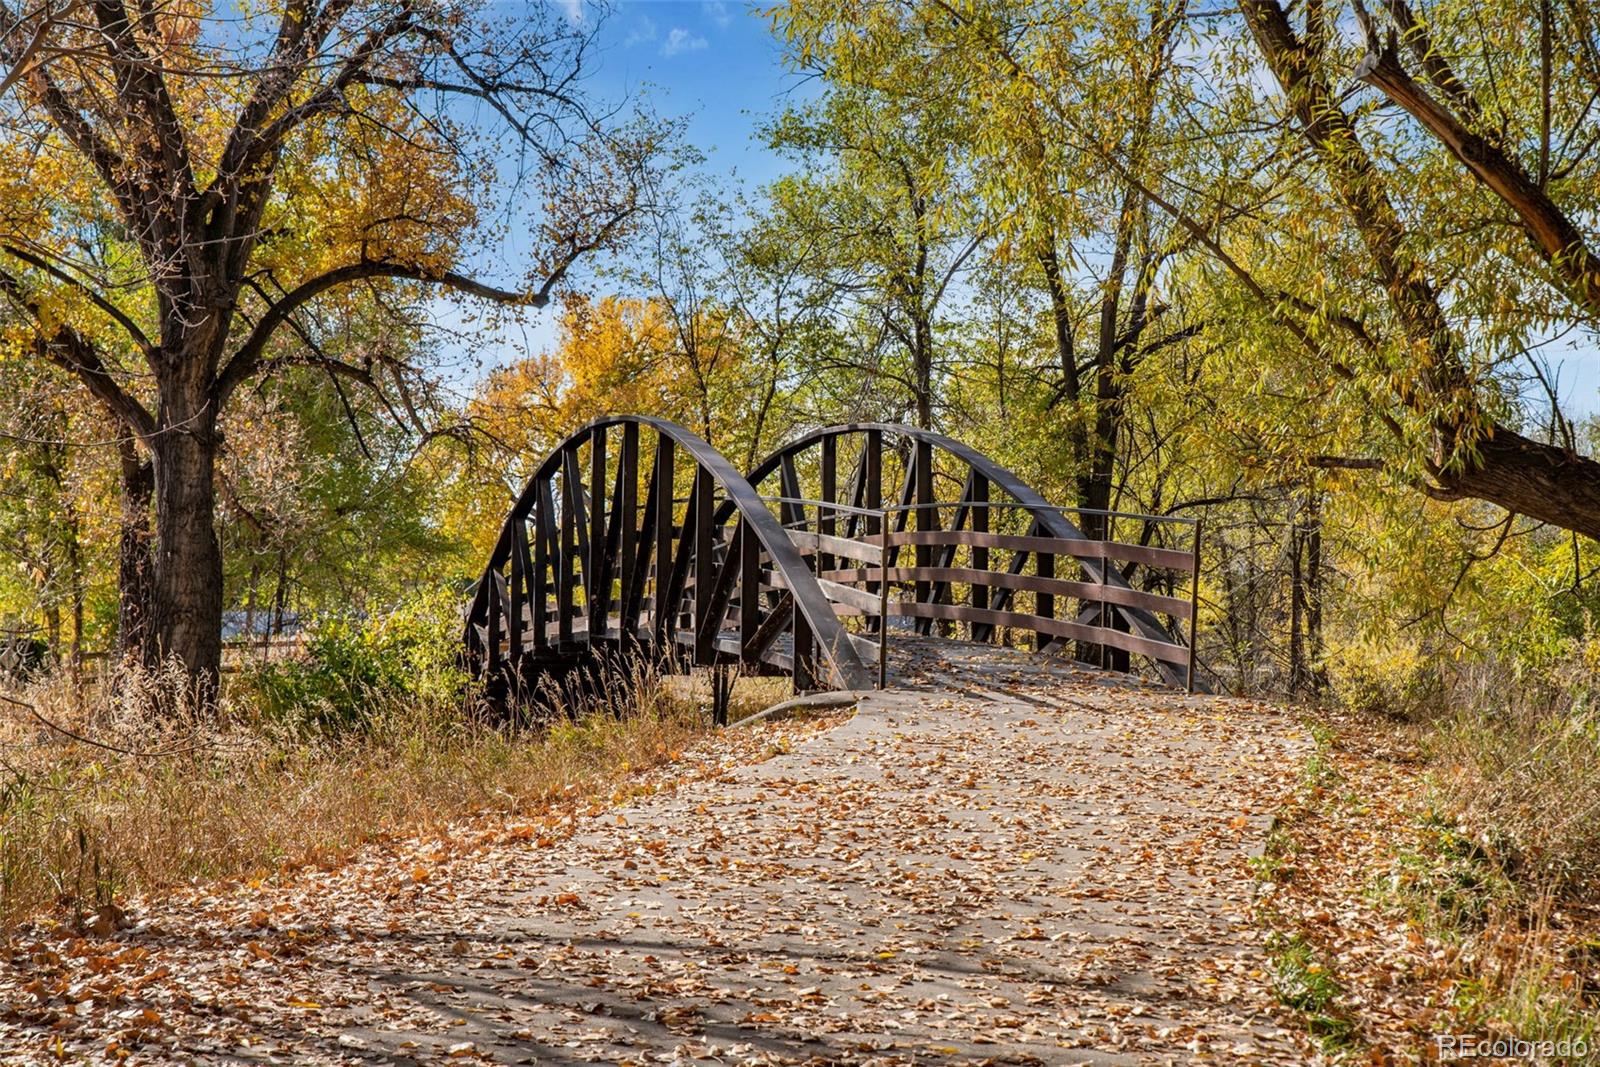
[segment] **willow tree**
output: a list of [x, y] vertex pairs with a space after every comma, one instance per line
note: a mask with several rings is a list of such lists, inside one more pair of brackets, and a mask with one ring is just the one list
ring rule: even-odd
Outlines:
[[[1044, 303], [1050, 361], [1030, 370], [1049, 384], [1043, 404], [1050, 434], [1062, 443], [1083, 520], [1095, 531], [1101, 522], [1092, 512], [1112, 507], [1117, 487], [1115, 472], [1136, 404], [1129, 385], [1148, 356], [1192, 338], [1200, 327], [1180, 314], [1164, 293], [1166, 267], [1186, 242], [1179, 228], [1146, 202], [1130, 177], [1161, 169], [1174, 152], [1169, 140], [1177, 65], [1185, 40], [1182, 4], [1128, 4], [1098, 29], [1088, 19], [1060, 38], [1051, 86], [1032, 95], [1016, 94], [997, 110], [993, 65], [962, 42], [963, 18], [985, 18], [985, 27], [1005, 42], [1017, 42], [1050, 6], [989, 5], [956, 11], [937, 24], [939, 5], [877, 4], [866, 7], [796, 0], [773, 14], [800, 63], [859, 94], [894, 100], [896, 108], [945, 114], [943, 150], [987, 202], [985, 216], [998, 231], [988, 250], [991, 268], [1009, 271]], [[1120, 166], [1112, 167], [1063, 138], [1053, 109], [1069, 100], [1075, 113], [1099, 115], [1118, 124], [1112, 137]], [[1098, 78], [1079, 75], [1098, 68]]]
[[[0, 106], [0, 288], [29, 326], [12, 334], [12, 350], [56, 364], [110, 411], [154, 474], [154, 547], [147, 663], [176, 659], [199, 691], [210, 692], [220, 667], [223, 563], [215, 524], [220, 418], [242, 388], [288, 364], [313, 363], [330, 376], [393, 393], [403, 411], [412, 348], [375, 344], [353, 355], [326, 353], [302, 316], [316, 305], [333, 312], [357, 285], [366, 299], [402, 305], [440, 287], [505, 306], [543, 306], [575, 261], [621, 236], [634, 212], [653, 141], [591, 111], [578, 83], [594, 30], [538, 3], [510, 14], [495, 5], [414, 0], [286, 0], [212, 6], [201, 0], [33, 0], [0, 4], [6, 95]], [[526, 270], [486, 277], [473, 270], [477, 249], [521, 226], [534, 236]], [[531, 204], [526, 218], [505, 204]]]
[[[1600, 538], [1600, 467], [1559, 417], [1549, 435], [1528, 429], [1554, 384], [1528, 353], [1552, 334], [1600, 324], [1600, 248], [1599, 20], [1582, 0], [1437, 0], [1425, 9], [1406, 0], [1384, 0], [1370, 12], [1357, 0], [1248, 0], [1204, 7], [1179, 0], [1104, 0], [1017, 5], [998, 0], [894, 0], [862, 6], [837, 0], [791, 0], [778, 17], [804, 53], [858, 72], [890, 71], [907, 50], [940, 58], [940, 78], [895, 78], [901, 93], [958, 96], [987, 118], [969, 149], [982, 161], [990, 195], [1010, 209], [1036, 193], [1028, 160], [1040, 157], [1062, 177], [1055, 195], [1068, 200], [1084, 193], [1074, 158], [1119, 176], [1145, 207], [1171, 221], [1208, 286], [1197, 294], [1238, 373], [1318, 417], [1295, 463], [1390, 473], [1395, 480], [1441, 500], [1474, 499]], [[1138, 59], [1162, 50], [1152, 26], [1181, 25], [1159, 105], [1171, 121], [1149, 128]]]

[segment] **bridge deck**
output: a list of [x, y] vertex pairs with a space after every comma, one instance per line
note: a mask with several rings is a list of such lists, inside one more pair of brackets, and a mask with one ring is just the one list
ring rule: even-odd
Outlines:
[[[907, 625], [890, 627], [887, 681], [890, 688], [928, 688], [982, 691], [983, 683], [998, 673], [1038, 682], [1047, 679], [1140, 687], [1163, 684], [1158, 681], [1070, 660], [1065, 645], [1041, 652], [981, 642], [974, 642], [917, 633]], [[792, 635], [784, 634], [775, 639], [766, 660], [773, 673], [788, 674], [792, 664]], [[591, 647], [585, 629], [575, 626], [573, 640], [566, 653], [553, 643], [545, 650], [552, 662]], [[863, 662], [876, 665], [878, 655], [877, 637], [851, 634], [849, 638]], [[716, 646], [732, 664], [738, 660], [739, 637], [735, 631], [723, 631], [716, 640]], [[619, 642], [619, 630], [614, 626], [607, 631], [604, 644], [614, 648]], [[680, 646], [687, 646], [694, 638], [688, 633], [678, 636]], [[528, 655], [537, 655], [531, 644], [524, 647]], [[649, 635], [641, 630], [639, 640], [647, 640]]]

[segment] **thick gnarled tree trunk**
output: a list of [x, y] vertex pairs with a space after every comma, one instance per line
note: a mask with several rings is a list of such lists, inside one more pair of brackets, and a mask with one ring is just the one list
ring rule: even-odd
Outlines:
[[118, 616], [116, 646], [119, 661], [143, 664], [148, 662], [153, 644], [153, 596], [154, 560], [151, 518], [155, 482], [152, 462], [140, 454], [139, 446], [125, 434], [119, 442], [121, 506], [118, 557]]
[[218, 438], [215, 418], [204, 384], [179, 385], [165, 389], [162, 401], [163, 422], [178, 429], [155, 438], [152, 449], [155, 489], [156, 552], [152, 586], [154, 610], [152, 626], [154, 640], [147, 651], [159, 661], [147, 666], [161, 666], [173, 661], [182, 666], [191, 696], [203, 705], [215, 695], [221, 664], [221, 625], [223, 606], [223, 570], [221, 549], [215, 526]]

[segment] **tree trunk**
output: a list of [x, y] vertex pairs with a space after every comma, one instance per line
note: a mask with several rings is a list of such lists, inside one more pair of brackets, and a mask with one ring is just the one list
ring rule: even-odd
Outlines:
[[1308, 503], [1310, 513], [1307, 532], [1306, 577], [1307, 610], [1306, 631], [1310, 660], [1308, 679], [1312, 693], [1320, 693], [1326, 688], [1327, 680], [1323, 662], [1322, 610], [1322, 531], [1320, 497], [1314, 488], [1309, 496]]
[[287, 556], [285, 550], [280, 549], [278, 555], [273, 612], [270, 637], [281, 637], [284, 629], [287, 606]]
[[[259, 560], [252, 562], [251, 571], [246, 599], [245, 614], [242, 638], [240, 644], [243, 651], [248, 652], [255, 638], [254, 630], [257, 605], [257, 591], [260, 569]], [[266, 644], [262, 643], [263, 661], [265, 661]]]
[[1514, 513], [1525, 515], [1600, 540], [1600, 462], [1547, 443], [1532, 440], [1503, 426], [1495, 426], [1490, 434], [1477, 442], [1478, 459], [1463, 469], [1441, 470], [1434, 475], [1442, 488], [1431, 495], [1448, 499], [1475, 498], [1492, 502]]
[[163, 661], [176, 660], [184, 672], [189, 697], [200, 707], [211, 705], [217, 692], [221, 666], [222, 558], [215, 527], [215, 465], [217, 450], [214, 422], [202, 404], [195, 404], [191, 416], [170, 418], [168, 425], [184, 428], [158, 437], [154, 449], [157, 545], [153, 586], [155, 648]]
[[154, 488], [154, 473], [151, 461], [141, 455], [134, 441], [125, 436], [119, 443], [121, 502], [119, 541], [117, 651], [119, 660], [144, 664], [160, 659], [153, 646], [153, 543], [150, 522]]
[[46, 637], [52, 664], [59, 664], [62, 658], [61, 651], [61, 623], [59, 607], [56, 603], [52, 602], [45, 610]]
[[1289, 692], [1291, 696], [1298, 695], [1305, 686], [1307, 672], [1304, 635], [1304, 623], [1307, 600], [1304, 568], [1306, 541], [1303, 516], [1297, 514], [1292, 524], [1289, 543], [1290, 581]]
[[80, 682], [83, 657], [83, 634], [85, 615], [85, 588], [80, 525], [76, 510], [68, 498], [65, 510], [65, 529], [64, 534], [72, 630], [68, 652], [69, 674], [75, 686]]
[[918, 316], [913, 327], [913, 376], [915, 384], [916, 424], [920, 429], [931, 429], [933, 425], [932, 336], [931, 324], [923, 317]]

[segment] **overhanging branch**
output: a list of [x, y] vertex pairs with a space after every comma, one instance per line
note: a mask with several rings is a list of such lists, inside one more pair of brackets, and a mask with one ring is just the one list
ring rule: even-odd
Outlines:
[[213, 390], [218, 404], [225, 403], [235, 389], [260, 369], [263, 352], [272, 336], [297, 310], [328, 291], [360, 281], [383, 278], [412, 280], [436, 284], [480, 298], [505, 305], [540, 307], [548, 304], [551, 281], [532, 294], [502, 289], [455, 271], [435, 271], [412, 264], [368, 260], [345, 265], [308, 279], [271, 305], [219, 375]]

